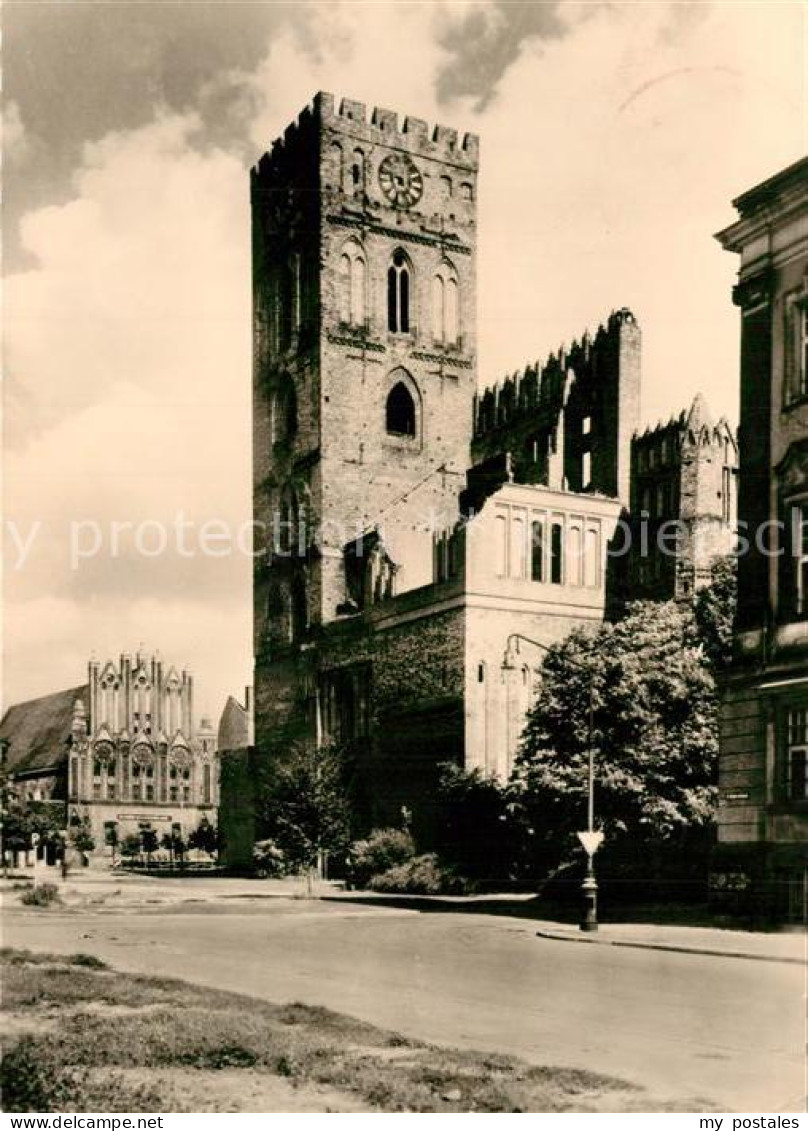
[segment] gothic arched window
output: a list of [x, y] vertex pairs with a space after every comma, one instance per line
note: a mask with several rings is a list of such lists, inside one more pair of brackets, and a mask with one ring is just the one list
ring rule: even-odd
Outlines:
[[410, 333], [410, 325], [411, 266], [404, 252], [398, 249], [393, 255], [391, 263], [388, 269], [388, 329], [395, 333]]
[[350, 241], [345, 245], [340, 258], [340, 322], [354, 326], [363, 326], [365, 322], [366, 264], [362, 248], [354, 241]]
[[305, 633], [308, 626], [308, 617], [306, 587], [304, 578], [298, 574], [292, 579], [291, 588], [291, 616], [290, 621], [291, 637], [293, 641], [299, 640]]
[[452, 345], [457, 342], [459, 335], [459, 289], [456, 271], [448, 261], [444, 261], [433, 279], [432, 300], [433, 313], [432, 318], [434, 339]]
[[562, 584], [564, 572], [563, 548], [563, 525], [559, 522], [553, 522], [551, 526], [550, 553], [550, 580], [552, 584]]
[[291, 292], [290, 297], [290, 311], [291, 325], [293, 332], [299, 332], [302, 320], [302, 286], [301, 257], [299, 253], [292, 253], [289, 264]]
[[416, 406], [412, 394], [403, 381], [398, 381], [391, 390], [388, 396], [386, 404], [386, 429], [389, 434], [411, 437], [416, 437]]
[[540, 520], [534, 520], [531, 525], [531, 577], [533, 581], [540, 582], [544, 581], [544, 523]]
[[299, 509], [296, 495], [292, 486], [286, 486], [281, 497], [279, 516], [277, 545], [281, 554], [292, 554], [297, 553], [299, 532]]
[[351, 185], [356, 192], [363, 187], [364, 181], [364, 154], [362, 150], [357, 148], [353, 152], [351, 168]]
[[341, 191], [343, 188], [343, 150], [340, 142], [334, 141], [330, 147], [330, 173], [332, 185], [337, 189]]
[[283, 351], [289, 348], [291, 344], [293, 325], [293, 296], [295, 285], [291, 260], [281, 264], [278, 283], [277, 319], [278, 331], [278, 348]]

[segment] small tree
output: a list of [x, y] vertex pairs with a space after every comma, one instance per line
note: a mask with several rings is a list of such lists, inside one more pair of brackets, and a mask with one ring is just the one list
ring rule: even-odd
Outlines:
[[204, 852], [210, 856], [215, 856], [218, 850], [219, 844], [218, 832], [207, 818], [203, 815], [197, 828], [191, 831], [188, 840], [188, 847], [195, 850]]
[[179, 862], [180, 868], [183, 869], [185, 865], [185, 859], [187, 848], [187, 844], [180, 831], [176, 830], [172, 834], [171, 838], [172, 846], [172, 854], [174, 859]]
[[152, 854], [159, 848], [159, 841], [158, 836], [155, 830], [149, 826], [141, 830], [141, 838], [142, 850], [146, 855], [148, 867], [151, 867], [152, 859]]
[[105, 844], [111, 848], [111, 853], [113, 865], [116, 863], [116, 855], [119, 843], [119, 837], [117, 824], [113, 822], [108, 822], [105, 828]]
[[121, 840], [120, 849], [122, 857], [129, 859], [139, 856], [142, 850], [142, 846], [141, 837], [137, 834], [129, 834]]
[[60, 802], [44, 801], [31, 801], [20, 798], [10, 785], [4, 793], [3, 828], [3, 838], [4, 848], [17, 852], [29, 852], [33, 844], [33, 836], [37, 836], [39, 845], [44, 848], [48, 845], [59, 845], [61, 841], [63, 817], [63, 808]]
[[29, 811], [19, 799], [12, 795], [9, 800], [3, 816], [3, 847], [13, 852], [26, 852], [30, 849], [31, 843], [32, 828]]
[[86, 823], [82, 824], [71, 829], [70, 836], [71, 841], [76, 850], [84, 856], [95, 850], [95, 840], [92, 834], [90, 826]]
[[265, 803], [264, 812], [265, 820], [273, 838], [291, 865], [306, 872], [309, 895], [312, 889], [312, 875], [321, 854], [345, 852], [350, 840], [349, 809], [345, 791], [342, 752], [333, 746], [313, 747], [300, 743], [293, 743], [284, 761], [278, 766]]
[[716, 671], [726, 667], [732, 656], [734, 622], [737, 606], [737, 559], [732, 555], [716, 559], [713, 565], [711, 583], [698, 592], [694, 606], [694, 611], [698, 628], [706, 652]]
[[174, 839], [173, 835], [169, 833], [165, 833], [160, 839], [160, 848], [169, 853], [170, 863], [173, 870], [174, 858]]
[[173, 829], [171, 833], [165, 833], [161, 839], [160, 843], [160, 847], [169, 853], [170, 863], [172, 870], [176, 861], [182, 869], [184, 865], [184, 860], [186, 848], [186, 844], [179, 829]]

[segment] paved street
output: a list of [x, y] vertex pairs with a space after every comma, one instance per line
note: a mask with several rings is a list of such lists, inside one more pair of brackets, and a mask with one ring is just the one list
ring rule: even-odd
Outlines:
[[328, 1006], [410, 1035], [447, 1044], [514, 1053], [537, 1063], [585, 1067], [629, 1079], [665, 1096], [708, 1100], [727, 1110], [801, 1111], [805, 1092], [805, 971], [798, 966], [738, 959], [593, 946], [536, 938], [534, 924], [516, 918], [445, 912], [433, 914], [356, 904], [275, 898], [246, 901], [233, 888], [234, 898], [213, 904], [173, 903], [71, 912], [40, 913], [9, 908], [4, 916], [4, 944], [65, 952], [90, 951], [122, 969], [173, 976], [279, 1001], [296, 1000]]

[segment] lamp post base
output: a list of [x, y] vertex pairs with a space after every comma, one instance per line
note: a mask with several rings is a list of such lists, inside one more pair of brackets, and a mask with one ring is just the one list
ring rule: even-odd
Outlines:
[[584, 914], [579, 926], [580, 930], [584, 932], [594, 932], [598, 931], [597, 908], [597, 884], [594, 873], [592, 858], [589, 858], [587, 873], [582, 884], [582, 891], [584, 902]]

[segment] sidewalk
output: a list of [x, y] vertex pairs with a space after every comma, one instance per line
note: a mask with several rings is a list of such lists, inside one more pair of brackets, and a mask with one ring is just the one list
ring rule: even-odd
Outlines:
[[667, 951], [804, 965], [808, 962], [808, 933], [797, 930], [775, 933], [645, 924], [602, 924], [597, 932], [587, 933], [573, 925], [546, 921], [535, 922], [537, 936], [546, 939], [596, 945], [627, 947], [659, 951]]
[[325, 896], [328, 900], [346, 900], [406, 908], [424, 913], [452, 912], [496, 916], [519, 922], [538, 937], [550, 940], [736, 958], [803, 965], [808, 963], [808, 932], [796, 928], [765, 932], [725, 928], [641, 923], [603, 923], [595, 933], [582, 933], [576, 924], [545, 919], [536, 913], [537, 901], [532, 895], [492, 894], [480, 896], [420, 896], [341, 891]]
[[[795, 929], [772, 932], [758, 932], [715, 927], [603, 922], [596, 933], [582, 933], [576, 925], [542, 918], [540, 905], [533, 895], [493, 894], [481, 896], [420, 896], [344, 891], [338, 883], [316, 882], [312, 900], [308, 898], [305, 883], [299, 879], [265, 880], [205, 877], [150, 877], [122, 872], [90, 872], [86, 870], [61, 882], [56, 874], [40, 877], [57, 883], [62, 893], [62, 910], [72, 913], [188, 909], [195, 904], [216, 912], [280, 908], [311, 909], [312, 903], [348, 904], [425, 914], [468, 914], [520, 926], [535, 937], [551, 941], [664, 951], [793, 964], [808, 964], [808, 933]], [[22, 910], [12, 880], [0, 883], [0, 906]]]

